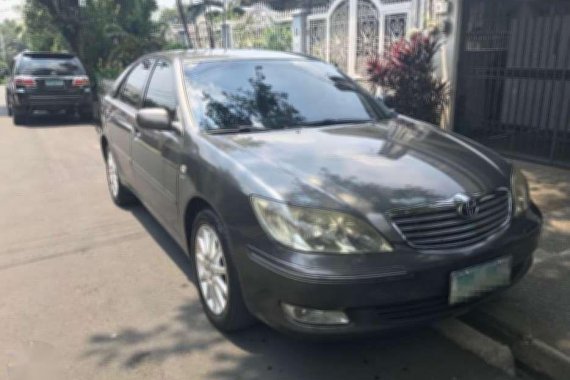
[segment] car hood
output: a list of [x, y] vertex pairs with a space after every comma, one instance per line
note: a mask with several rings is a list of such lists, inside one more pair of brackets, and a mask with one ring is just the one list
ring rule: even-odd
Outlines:
[[209, 138], [236, 166], [232, 171], [244, 191], [296, 204], [325, 208], [354, 210], [366, 214], [426, 204], [447, 199], [459, 193], [473, 194], [486, 192], [509, 185], [510, 165], [495, 153], [473, 142], [425, 123], [400, 116], [386, 121], [367, 124], [295, 129], [277, 131], [210, 136]]

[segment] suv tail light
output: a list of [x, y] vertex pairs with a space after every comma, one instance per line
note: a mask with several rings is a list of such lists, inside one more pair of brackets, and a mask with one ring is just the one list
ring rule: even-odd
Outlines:
[[75, 76], [72, 81], [72, 86], [75, 87], [84, 87], [89, 86], [90, 82], [89, 77], [85, 76]]
[[14, 78], [14, 82], [17, 87], [34, 88], [37, 86], [36, 80], [32, 77], [28, 76], [17, 76]]

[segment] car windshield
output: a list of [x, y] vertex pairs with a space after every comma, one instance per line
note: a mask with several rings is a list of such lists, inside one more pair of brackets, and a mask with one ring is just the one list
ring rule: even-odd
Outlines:
[[35, 75], [84, 75], [85, 72], [78, 59], [73, 57], [69, 58], [39, 57], [23, 57], [18, 67], [16, 74]]
[[358, 85], [332, 66], [318, 61], [298, 60], [281, 61], [277, 60], [265, 60], [251, 61], [241, 61], [205, 62], [196, 64], [188, 63], [185, 69], [188, 93], [193, 113], [201, 129], [215, 133], [236, 133], [275, 129], [311, 127], [339, 124], [365, 123], [387, 118], [390, 114], [386, 107], [363, 90]]

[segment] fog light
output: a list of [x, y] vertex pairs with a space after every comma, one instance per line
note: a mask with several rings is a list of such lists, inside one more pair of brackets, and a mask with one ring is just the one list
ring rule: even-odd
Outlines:
[[292, 319], [300, 323], [315, 325], [343, 325], [349, 323], [349, 319], [343, 311], [335, 310], [320, 310], [301, 307], [282, 303], [282, 308], [285, 314]]

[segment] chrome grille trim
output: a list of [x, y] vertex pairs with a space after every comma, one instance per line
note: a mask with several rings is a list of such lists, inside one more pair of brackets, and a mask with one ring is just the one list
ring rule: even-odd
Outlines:
[[512, 204], [509, 188], [501, 188], [487, 194], [471, 194], [470, 197], [477, 199], [479, 206], [479, 213], [471, 218], [466, 218], [460, 215], [457, 210], [457, 205], [455, 197], [447, 200], [428, 205], [404, 209], [391, 210], [386, 214], [393, 226], [410, 246], [423, 250], [444, 250], [470, 247], [485, 243], [501, 232], [511, 222]]

